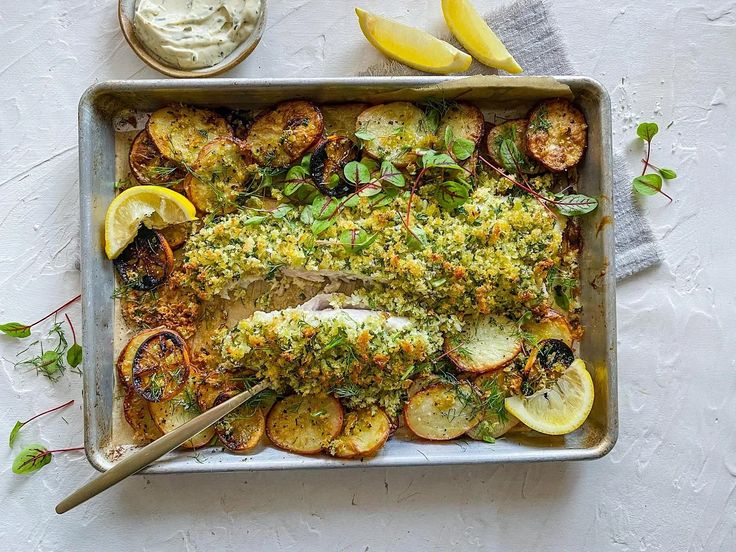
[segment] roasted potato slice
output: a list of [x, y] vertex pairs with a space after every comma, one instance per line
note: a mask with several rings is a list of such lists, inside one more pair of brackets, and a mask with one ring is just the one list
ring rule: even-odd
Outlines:
[[182, 188], [181, 184], [186, 174], [181, 166], [162, 155], [145, 129], [137, 134], [132, 143], [129, 152], [129, 165], [132, 173], [137, 181], [142, 184], [167, 186], [179, 192]]
[[445, 142], [445, 137], [448, 126], [452, 133], [453, 139], [464, 139], [473, 142], [477, 147], [483, 137], [485, 121], [483, 114], [476, 106], [466, 103], [458, 102], [450, 105], [440, 121], [436, 134], [440, 141], [441, 149], [445, 150], [449, 146]]
[[133, 390], [133, 361], [136, 353], [140, 345], [151, 336], [164, 328], [156, 328], [142, 331], [133, 336], [128, 342], [119, 354], [116, 364], [116, 368], [120, 382], [129, 390]]
[[184, 186], [188, 196], [199, 212], [223, 214], [235, 211], [238, 206], [238, 201], [240, 194], [246, 191], [247, 187], [253, 176], [239, 146], [233, 139], [223, 138], [212, 141], [202, 148], [192, 170], [185, 179]]
[[318, 144], [311, 156], [310, 163], [310, 174], [317, 188], [325, 195], [332, 197], [344, 197], [356, 191], [356, 185], [344, 179], [343, 169], [347, 163], [356, 159], [358, 155], [358, 149], [348, 137], [334, 135], [327, 138]]
[[[265, 432], [265, 418], [260, 408], [251, 406], [246, 403], [224, 417], [214, 426], [219, 439], [228, 450], [235, 452], [245, 452], [256, 446]], [[213, 406], [217, 405], [234, 396], [237, 392], [220, 394], [215, 400]]]
[[188, 222], [172, 225], [158, 230], [164, 237], [172, 250], [176, 250], [184, 245], [190, 234], [192, 229], [192, 224]]
[[492, 317], [485, 317], [481, 316], [470, 320], [466, 323], [465, 330], [466, 335], [462, 336], [455, 342], [446, 341], [445, 348], [447, 355], [459, 369], [467, 372], [482, 373], [498, 369], [507, 365], [521, 352], [522, 346], [521, 334], [515, 324], [507, 318], [498, 316]]
[[134, 437], [139, 442], [150, 442], [160, 437], [162, 433], [154, 421], [149, 410], [147, 401], [131, 389], [126, 395], [123, 402], [123, 411], [125, 419], [134, 431]]
[[522, 325], [522, 329], [533, 337], [535, 341], [540, 342], [547, 339], [555, 339], [563, 341], [568, 347], [572, 347], [574, 340], [573, 333], [569, 324], [565, 317], [555, 311], [551, 310], [540, 320], [531, 320], [525, 321]]
[[[543, 167], [528, 155], [526, 140], [526, 135], [528, 123], [528, 119], [515, 119], [493, 126], [488, 132], [486, 139], [486, 148], [491, 158], [496, 165], [514, 173], [518, 172], [517, 165], [524, 174], [537, 174], [543, 171]], [[503, 151], [503, 143], [507, 140], [514, 144], [515, 148], [510, 148], [511, 152]]]
[[357, 117], [370, 105], [366, 103], [352, 102], [351, 103], [335, 104], [329, 104], [320, 106], [324, 121], [324, 132], [326, 136], [335, 135], [347, 136], [356, 144], [358, 140], [355, 135]]
[[266, 431], [269, 438], [278, 447], [289, 451], [304, 454], [315, 454], [326, 448], [341, 432], [343, 423], [343, 410], [338, 400], [333, 397], [325, 395], [291, 395], [277, 402], [272, 408], [267, 418]]
[[376, 159], [388, 160], [398, 167], [402, 168], [417, 161], [418, 156], [415, 149], [427, 146], [427, 141], [432, 139], [428, 133], [424, 113], [420, 108], [409, 102], [394, 102], [376, 105], [365, 110], [358, 116], [356, 123], [356, 132], [362, 137], [365, 153]]
[[520, 423], [516, 418], [505, 410], [504, 399], [509, 394], [506, 390], [503, 370], [494, 372], [482, 374], [474, 379], [473, 384], [481, 396], [481, 401], [492, 403], [482, 409], [481, 420], [477, 425], [469, 430], [466, 434], [473, 439], [488, 442], [492, 442]]
[[[157, 402], [148, 402], [148, 408], [156, 425], [163, 434], [169, 433], [178, 427], [189, 421], [201, 413], [196, 400], [196, 391], [194, 383], [190, 380], [179, 394], [168, 400]], [[181, 445], [181, 448], [194, 449], [205, 446], [211, 442], [215, 435], [214, 427], [209, 427]]]
[[552, 171], [559, 172], [566, 170], [578, 164], [581, 160], [587, 144], [587, 124], [583, 113], [568, 100], [560, 98], [541, 101], [531, 112], [529, 116], [529, 123], [526, 133], [526, 140], [529, 153], [538, 161]]
[[151, 114], [146, 128], [153, 142], [163, 156], [177, 163], [190, 166], [194, 164], [202, 148], [208, 143], [218, 138], [231, 138], [233, 133], [231, 128], [224, 119], [213, 111], [181, 105], [172, 105], [157, 110]]
[[173, 252], [163, 234], [158, 231], [141, 226], [133, 242], [125, 248], [121, 254], [112, 261], [125, 286], [131, 289], [139, 291], [151, 291], [165, 282], [173, 270], [174, 262]]
[[188, 346], [182, 337], [178, 333], [164, 328], [147, 337], [139, 346], [133, 358], [133, 387], [140, 396], [149, 401], [154, 402], [165, 401], [178, 394], [186, 385], [190, 372], [190, 364]]
[[257, 117], [250, 128], [243, 143], [243, 149], [247, 157], [261, 166], [280, 168], [288, 167], [296, 161], [321, 138], [324, 126], [321, 112], [312, 102], [301, 100], [295, 100], [281, 103]]
[[346, 413], [344, 424], [341, 434], [329, 445], [329, 451], [332, 455], [342, 458], [362, 458], [374, 455], [381, 449], [389, 437], [391, 429], [391, 423], [385, 412], [379, 408], [367, 408]]
[[430, 440], [449, 440], [457, 437], [465, 433], [477, 424], [481, 418], [481, 413], [478, 408], [479, 400], [471, 385], [466, 383], [458, 385], [442, 384], [433, 385], [415, 394], [404, 406], [404, 415], [406, 423], [410, 430], [419, 437]]

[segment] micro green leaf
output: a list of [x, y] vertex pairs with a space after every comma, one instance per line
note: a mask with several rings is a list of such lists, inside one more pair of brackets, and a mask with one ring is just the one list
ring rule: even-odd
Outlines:
[[459, 182], [451, 181], [444, 181], [439, 187], [436, 196], [438, 203], [447, 210], [453, 210], [465, 203], [468, 199], [469, 195], [469, 191], [467, 186]]
[[382, 187], [376, 183], [368, 184], [359, 191], [357, 195], [360, 197], [371, 197], [377, 195], [383, 191]]
[[25, 424], [25, 422], [17, 421], [16, 422], [10, 433], [9, 438], [9, 447], [12, 447], [18, 435], [20, 430]]
[[363, 164], [357, 161], [351, 161], [345, 165], [343, 172], [346, 179], [350, 182], [358, 186], [369, 183], [371, 179], [370, 170]]
[[431, 151], [422, 156], [422, 167], [427, 168], [461, 169], [461, 168], [449, 154], [439, 154]]
[[268, 218], [266, 215], [255, 215], [257, 216], [253, 216], [249, 217], [243, 221], [243, 225], [246, 226], [254, 226], [259, 224]]
[[663, 168], [659, 168], [658, 171], [662, 178], [666, 180], [672, 180], [677, 178], [677, 175], [675, 171], [671, 169]]
[[51, 460], [51, 452], [41, 445], [33, 444], [23, 448], [16, 457], [12, 465], [12, 471], [16, 474], [28, 474], [36, 471], [48, 464]]
[[0, 331], [9, 336], [19, 338], [24, 338], [30, 336], [31, 332], [30, 326], [16, 322], [11, 322], [4, 324], [0, 325]]
[[633, 181], [633, 188], [639, 193], [645, 195], [654, 195], [661, 191], [662, 183], [662, 177], [658, 174], [651, 173], [636, 177]]
[[568, 216], [576, 216], [586, 214], [595, 210], [598, 205], [598, 200], [593, 197], [587, 196], [583, 194], [568, 194], [570, 195], [557, 194], [555, 197], [554, 206], [561, 215]]
[[454, 140], [453, 139], [453, 133], [452, 128], [448, 125], [445, 130], [444, 137], [444, 143], [446, 148], [450, 148]]
[[515, 142], [510, 139], [503, 139], [499, 151], [502, 164], [507, 172], [514, 173], [518, 172], [517, 166], [519, 162], [523, 158]]
[[80, 365], [83, 359], [83, 349], [78, 343], [74, 343], [67, 351], [67, 362], [73, 369]]
[[475, 149], [475, 144], [471, 141], [463, 138], [459, 138], [452, 142], [452, 150], [453, 154], [457, 159], [461, 160], [465, 160], [469, 158], [473, 153]]
[[640, 139], [646, 142], [650, 142], [655, 135], [657, 134], [659, 129], [657, 124], [652, 122], [645, 122], [638, 125], [637, 130], [637, 134]]
[[407, 234], [407, 245], [409, 249], [413, 251], [420, 250], [427, 246], [429, 243], [426, 233], [420, 226], [415, 226], [410, 229], [412, 230]]
[[339, 202], [336, 198], [323, 196], [319, 196], [312, 202], [312, 210], [315, 220], [325, 220], [331, 218], [339, 206]]
[[17, 436], [21, 428], [30, 422], [40, 417], [50, 413], [67, 407], [74, 404], [74, 400], [70, 400], [70, 401], [55, 407], [49, 409], [39, 413], [24, 421], [17, 421], [15, 425], [11, 431], [9, 438], [9, 446], [12, 447]]
[[356, 130], [355, 135], [358, 139], [369, 141], [375, 139], [375, 135], [374, 135], [364, 128], [363, 128]]
[[292, 205], [285, 204], [281, 204], [270, 212], [271, 216], [277, 219], [282, 219], [293, 209]]
[[312, 224], [311, 229], [314, 235], [318, 235], [320, 234], [332, 226], [336, 222], [334, 218], [327, 218], [329, 219], [318, 220], [314, 220]]
[[395, 187], [401, 187], [405, 186], [405, 179], [402, 173], [389, 161], [383, 161], [380, 166], [381, 180]]
[[347, 252], [352, 254], [360, 252], [370, 246], [377, 238], [377, 233], [369, 234], [363, 229], [354, 229], [341, 232], [339, 237], [340, 241], [345, 248]]

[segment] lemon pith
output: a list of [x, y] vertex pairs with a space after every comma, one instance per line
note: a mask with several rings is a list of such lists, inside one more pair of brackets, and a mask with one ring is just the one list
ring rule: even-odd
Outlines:
[[196, 210], [193, 204], [184, 196], [167, 188], [159, 186], [135, 186], [126, 190], [119, 195], [110, 203], [105, 216], [105, 252], [109, 259], [115, 259], [135, 237], [141, 223], [151, 228], [161, 228], [171, 225], [192, 220], [196, 217]]
[[413, 68], [432, 73], [447, 74], [466, 71], [472, 62], [471, 56], [421, 30], [387, 19], [378, 16], [356, 7], [356, 12], [362, 32], [370, 43], [385, 55]]
[[442, 0], [442, 9], [446, 22], [452, 33], [464, 48], [476, 59], [480, 62], [491, 67], [504, 70], [510, 73], [519, 73], [523, 70], [514, 59], [500, 40], [487, 24], [468, 0]]

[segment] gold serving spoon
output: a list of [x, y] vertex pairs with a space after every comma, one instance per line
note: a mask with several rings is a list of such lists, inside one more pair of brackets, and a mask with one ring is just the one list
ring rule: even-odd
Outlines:
[[111, 487], [127, 477], [138, 472], [167, 453], [173, 450], [219, 420], [223, 417], [237, 408], [249, 399], [269, 387], [264, 381], [258, 384], [203, 413], [169, 433], [161, 437], [120, 461], [111, 468], [75, 491], [59, 503], [55, 509], [58, 514], [62, 514], [83, 503]]

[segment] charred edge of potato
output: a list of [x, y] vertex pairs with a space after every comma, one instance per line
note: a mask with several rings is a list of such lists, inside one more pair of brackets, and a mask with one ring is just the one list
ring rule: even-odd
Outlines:
[[582, 158], [587, 145], [587, 124], [583, 113], [567, 99], [555, 98], [540, 102], [529, 114], [529, 123], [526, 134], [526, 140], [529, 154], [550, 170], [556, 172], [568, 170], [578, 164]]
[[538, 174], [543, 171], [543, 167], [532, 158], [530, 156], [526, 140], [526, 136], [528, 125], [528, 119], [514, 119], [489, 128], [486, 137], [486, 149], [493, 162], [500, 167], [504, 167], [501, 149], [503, 141], [507, 139], [512, 141], [521, 155], [521, 159], [517, 159], [518, 166], [524, 174]]
[[371, 457], [376, 454], [385, 444], [391, 434], [391, 421], [383, 410], [379, 408], [372, 409], [368, 408], [346, 413], [344, 425], [341, 433], [329, 447], [330, 453], [337, 457], [346, 459]]
[[465, 372], [480, 373], [496, 370], [508, 365], [521, 352], [523, 341], [516, 325], [510, 320], [504, 317], [479, 317], [467, 324], [465, 329], [468, 334], [466, 339], [457, 343], [445, 342], [445, 350], [447, 355], [457, 368]]
[[341, 432], [343, 425], [343, 410], [338, 400], [331, 396], [291, 395], [277, 402], [271, 409], [266, 421], [266, 433], [274, 445], [285, 450], [302, 454], [315, 454], [325, 449]]
[[442, 118], [436, 133], [444, 150], [448, 147], [444, 140], [447, 126], [451, 128], [453, 137], [468, 140], [474, 143], [477, 149], [485, 133], [485, 119], [480, 109], [472, 104], [461, 102], [457, 102], [450, 106]]
[[368, 108], [370, 104], [359, 102], [350, 102], [341, 104], [327, 104], [320, 106], [324, 122], [324, 131], [325, 135], [340, 135], [349, 137], [355, 144], [359, 141], [355, 135], [356, 125], [357, 119], [361, 112]]
[[557, 339], [563, 341], [568, 347], [572, 347], [575, 340], [572, 329], [566, 318], [554, 310], [549, 310], [544, 317], [537, 321], [533, 320], [524, 321], [522, 329], [533, 337], [535, 341], [540, 342], [547, 339]]
[[149, 118], [146, 128], [150, 137], [163, 156], [177, 163], [189, 166], [193, 165], [202, 147], [216, 138], [232, 138], [233, 132], [230, 126], [223, 118], [213, 111], [176, 104], [159, 109], [153, 112]]
[[123, 402], [123, 413], [127, 422], [133, 430], [136, 440], [146, 442], [152, 441], [163, 435], [161, 431], [155, 423], [148, 407], [148, 402], [137, 394], [133, 389], [130, 389], [126, 395]]
[[137, 350], [133, 359], [133, 387], [140, 396], [151, 402], [160, 402], [168, 400], [176, 395], [186, 386], [190, 372], [190, 365], [188, 348], [183, 338], [177, 333], [171, 330], [166, 329], [159, 331], [143, 340]]
[[251, 126], [255, 118], [253, 112], [249, 110], [226, 108], [219, 108], [214, 111], [222, 116], [227, 122], [233, 130], [233, 137], [237, 140], [243, 140]]
[[285, 168], [291, 165], [318, 142], [322, 136], [324, 125], [322, 114], [316, 105], [306, 100], [293, 100], [280, 103], [273, 108], [258, 115], [251, 126], [242, 143], [242, 147], [247, 159], [251, 160], [261, 166], [276, 168]]
[[124, 347], [120, 353], [116, 362], [116, 367], [120, 383], [127, 389], [133, 390], [133, 361], [139, 346], [149, 337], [164, 329], [162, 328], [155, 328], [141, 331], [132, 337]]
[[112, 261], [123, 282], [128, 288], [138, 291], [151, 291], [165, 282], [173, 271], [174, 263], [173, 251], [162, 233], [142, 226], [133, 242], [127, 246], [119, 256]]
[[[243, 453], [255, 447], [264, 435], [266, 422], [263, 413], [260, 408], [250, 406], [246, 403], [225, 416], [214, 426], [219, 440], [229, 451]], [[226, 392], [219, 395], [214, 401], [212, 406], [216, 406], [236, 395], [238, 392]]]
[[480, 421], [481, 415], [477, 408], [478, 401], [477, 396], [471, 385], [466, 382], [456, 386], [448, 384], [440, 384], [432, 385], [417, 393], [404, 404], [404, 417], [407, 425], [412, 432], [422, 438], [429, 440], [450, 440], [464, 434]]
[[175, 189], [180, 189], [179, 185], [182, 181], [186, 174], [182, 167], [162, 155], [151, 138], [146, 128], [137, 134], [131, 145], [129, 153], [129, 166], [134, 177], [141, 184], [170, 186]]
[[228, 213], [236, 210], [238, 197], [245, 189], [247, 183], [251, 177], [247, 162], [243, 156], [240, 145], [230, 138], [218, 138], [205, 145], [200, 151], [193, 169], [187, 176], [183, 185], [187, 196], [192, 202], [200, 213]]
[[425, 122], [426, 116], [420, 108], [409, 102], [394, 102], [372, 106], [360, 114], [356, 122], [356, 131], [367, 132], [373, 138], [363, 140], [364, 151], [372, 158], [391, 161], [397, 168], [404, 168], [417, 161], [418, 156], [415, 150], [419, 147], [426, 146], [425, 142], [428, 136]]
[[[334, 135], [328, 137], [317, 145], [311, 156], [310, 165], [310, 175], [319, 191], [325, 195], [338, 198], [346, 197], [357, 190], [356, 185], [346, 180], [343, 174], [343, 168], [347, 163], [356, 159], [358, 155], [358, 150], [349, 137]], [[334, 187], [329, 187], [329, 182], [335, 175], [338, 181]]]

